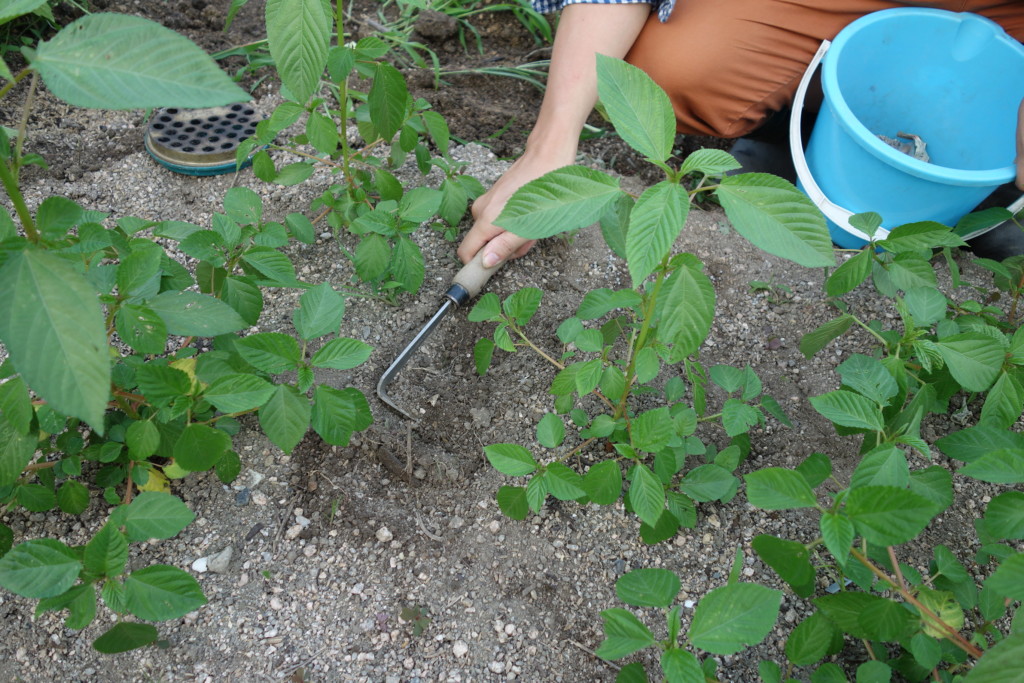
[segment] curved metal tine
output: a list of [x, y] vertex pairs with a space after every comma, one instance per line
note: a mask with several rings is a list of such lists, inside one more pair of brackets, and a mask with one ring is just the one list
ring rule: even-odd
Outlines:
[[397, 405], [391, 397], [387, 395], [385, 388], [395, 377], [430, 334], [454, 305], [451, 300], [447, 300], [387, 369], [381, 377], [377, 386], [377, 395], [385, 403], [408, 419], [415, 419], [412, 415]]

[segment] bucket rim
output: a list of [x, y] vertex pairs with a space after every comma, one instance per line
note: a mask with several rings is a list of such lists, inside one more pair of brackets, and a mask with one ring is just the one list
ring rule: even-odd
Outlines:
[[997, 29], [993, 38], [1005, 41], [1024, 58], [1024, 46], [1014, 40], [995, 22], [978, 14], [920, 7], [903, 7], [881, 10], [862, 16], [844, 27], [831, 42], [831, 48], [822, 63], [822, 87], [826, 97], [823, 105], [832, 109], [833, 117], [858, 145], [877, 158], [905, 173], [929, 181], [950, 185], [974, 187], [985, 186], [997, 186], [1016, 179], [1016, 165], [1012, 162], [1004, 166], [990, 169], [961, 169], [918, 160], [897, 150], [883, 142], [862, 123], [849, 106], [838, 85], [838, 58], [843, 48], [859, 30], [876, 23], [889, 20], [895, 16], [919, 16], [946, 21], [978, 21], [990, 24]]

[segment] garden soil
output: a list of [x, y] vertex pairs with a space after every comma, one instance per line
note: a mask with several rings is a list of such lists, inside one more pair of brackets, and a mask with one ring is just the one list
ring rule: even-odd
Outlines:
[[[622, 508], [552, 502], [523, 522], [506, 519], [494, 500], [499, 486], [514, 483], [487, 465], [482, 446], [501, 442], [524, 444], [539, 458], [551, 457], [532, 440], [536, 423], [553, 405], [547, 390], [556, 369], [528, 349], [497, 356], [485, 377], [475, 373], [471, 349], [493, 326], [469, 323], [463, 310], [448, 317], [388, 389], [416, 419], [405, 419], [375, 398], [376, 380], [438, 306], [458, 263], [453, 242], [424, 229], [416, 237], [425, 254], [427, 276], [421, 291], [390, 304], [375, 298], [349, 297], [341, 332], [375, 347], [367, 364], [349, 371], [325, 371], [317, 381], [364, 391], [375, 421], [346, 448], [326, 445], [312, 433], [289, 455], [280, 451], [247, 419], [236, 442], [244, 466], [240, 478], [227, 487], [209, 473], [174, 482], [174, 490], [197, 515], [196, 521], [175, 538], [132, 549], [131, 567], [167, 563], [194, 572], [209, 603], [176, 621], [159, 624], [163, 645], [112, 657], [95, 653], [90, 642], [114, 622], [107, 610], [84, 632], [66, 629], [59, 613], [33, 617], [34, 602], [0, 592], [0, 681], [360, 681], [416, 683], [431, 681], [613, 681], [618, 667], [593, 655], [602, 640], [600, 610], [625, 606], [615, 597], [614, 580], [632, 568], [663, 567], [681, 575], [684, 629], [702, 595], [725, 583], [738, 548], [743, 554], [742, 579], [784, 588], [749, 546], [761, 532], [807, 542], [817, 537], [815, 513], [758, 512], [740, 495], [727, 504], [701, 504], [696, 526], [655, 547], [640, 542], [637, 519]], [[800, 337], [835, 314], [822, 292], [823, 275], [764, 254], [739, 237], [717, 207], [693, 209], [677, 248], [700, 256], [717, 290], [716, 320], [700, 357], [705, 365], [751, 366], [790, 417], [792, 428], [772, 420], [751, 432], [752, 451], [739, 474], [767, 466], [792, 467], [814, 451], [829, 454], [839, 481], [848, 481], [858, 447], [812, 410], [807, 398], [837, 388], [836, 364], [868, 343], [855, 335], [838, 340], [809, 361], [797, 349]], [[32, 205], [55, 193], [110, 215], [182, 220], [207, 226], [227, 189], [238, 184], [257, 191], [270, 219], [303, 210], [335, 179], [324, 169], [300, 186], [284, 188], [261, 183], [249, 171], [204, 179], [173, 174], [154, 163], [143, 150], [144, 112], [77, 111], [42, 92], [30, 120], [28, 151], [43, 155], [50, 166], [28, 172], [24, 189]], [[498, 178], [522, 146], [541, 97], [532, 86], [505, 77], [457, 75], [436, 91], [429, 77], [410, 72], [410, 83], [447, 118], [455, 136], [467, 142], [455, 153], [486, 186]], [[503, 297], [529, 285], [544, 290], [540, 311], [527, 329], [535, 344], [555, 357], [562, 351], [554, 331], [591, 288], [629, 286], [626, 269], [591, 228], [568, 239], [550, 239], [496, 274], [487, 289]], [[221, 31], [228, 3], [94, 1], [95, 8], [146, 15], [186, 35], [211, 52], [260, 38], [262, 3], [250, 1], [227, 33]], [[518, 64], [546, 54], [509, 14], [476, 17], [484, 54], [464, 50], [450, 30], [425, 30], [445, 69]], [[965, 484], [957, 502], [902, 559], [924, 571], [933, 545], [944, 542], [970, 566], [974, 540], [970, 524], [988, 491]], [[777, 625], [763, 643], [735, 655], [717, 657], [721, 681], [755, 681], [761, 659], [784, 663], [783, 647], [789, 630], [809, 613], [808, 602], [786, 591]], [[96, 497], [82, 517], [8, 510], [2, 518], [20, 540], [48, 535], [80, 545], [100, 526], [111, 508]], [[323, 227], [318, 242], [289, 249], [302, 280], [352, 287], [352, 267], [341, 251], [353, 243]], [[626, 189], [638, 193], [653, 179], [642, 174], [643, 162], [612, 137], [583, 143], [580, 162], [617, 173]], [[272, 291], [259, 331], [289, 331], [299, 291]], [[359, 35], [378, 21], [376, 2], [355, 2], [349, 29]], [[854, 313], [893, 321], [866, 288], [849, 297]], [[270, 82], [255, 87], [254, 105], [266, 115], [279, 102]], [[656, 610], [635, 610], [663, 638], [664, 622]], [[949, 430], [944, 417], [924, 427], [926, 439]], [[842, 656], [849, 667], [865, 656], [852, 642]], [[951, 464], [937, 452], [930, 462], [915, 455], [914, 467]], [[700, 436], [723, 447], [725, 434], [708, 427]], [[406, 169], [406, 182], [439, 182]], [[2, 121], [16, 121], [17, 111], [6, 102]], [[656, 671], [653, 652], [640, 659]], [[725, 399], [713, 393], [712, 409]]]

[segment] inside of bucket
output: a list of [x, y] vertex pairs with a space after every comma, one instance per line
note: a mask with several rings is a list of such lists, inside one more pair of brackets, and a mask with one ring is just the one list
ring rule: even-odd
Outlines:
[[[1024, 60], [1009, 40], [995, 39], [999, 27], [975, 15], [944, 13], [950, 18], [927, 17], [911, 14], [869, 24], [851, 36], [835, 64], [840, 97], [872, 136], [883, 135], [894, 139], [900, 132], [918, 136], [926, 143], [931, 164], [954, 169], [989, 171], [1014, 164], [1016, 116], [1024, 82]], [[827, 99], [836, 95], [826, 92]]]

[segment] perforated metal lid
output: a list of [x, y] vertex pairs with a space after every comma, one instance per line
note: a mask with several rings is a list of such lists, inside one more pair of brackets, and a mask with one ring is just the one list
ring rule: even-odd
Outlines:
[[232, 171], [235, 166], [235, 154], [240, 142], [256, 133], [256, 125], [262, 118], [249, 104], [234, 104], [228, 106], [200, 109], [187, 109], [169, 108], [156, 111], [146, 131], [145, 142], [146, 149], [158, 162], [174, 171], [196, 175], [207, 175]]

